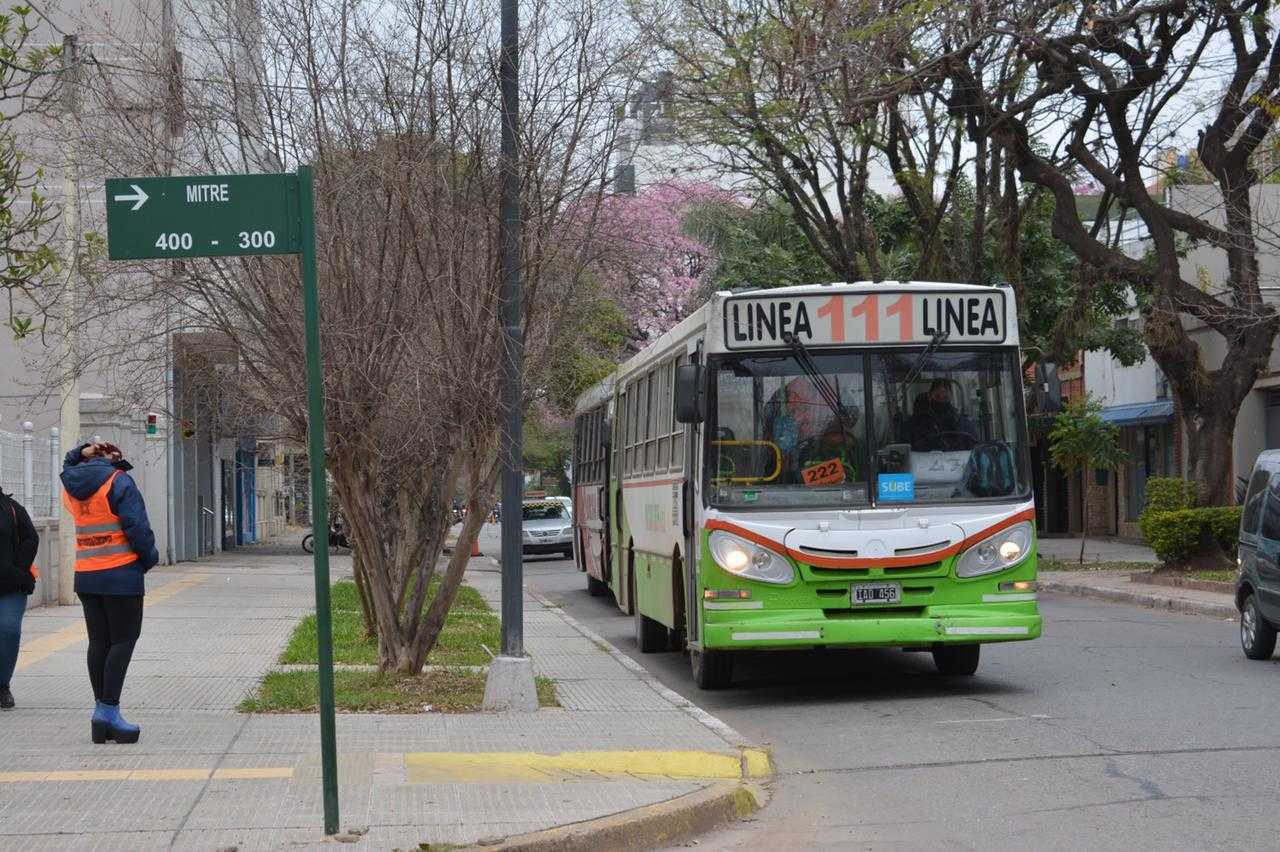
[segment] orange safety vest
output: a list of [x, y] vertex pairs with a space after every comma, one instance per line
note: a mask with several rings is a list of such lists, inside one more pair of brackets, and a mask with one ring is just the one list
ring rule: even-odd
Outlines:
[[115, 471], [95, 493], [85, 500], [74, 499], [63, 489], [63, 504], [75, 522], [76, 532], [76, 572], [88, 572], [106, 570], [129, 564], [137, 559], [122, 529], [119, 516], [111, 510], [107, 496], [119, 471]]

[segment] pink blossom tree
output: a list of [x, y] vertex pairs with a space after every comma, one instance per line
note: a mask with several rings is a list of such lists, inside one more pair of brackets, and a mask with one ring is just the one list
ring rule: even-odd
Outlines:
[[709, 203], [736, 205], [740, 203], [731, 194], [708, 184], [671, 180], [641, 189], [636, 195], [618, 194], [605, 199], [598, 210], [593, 239], [596, 272], [606, 289], [618, 299], [634, 328], [630, 348], [638, 349], [677, 324], [693, 306], [691, 300], [716, 264], [715, 252], [687, 232], [684, 221], [689, 211], [698, 205]]

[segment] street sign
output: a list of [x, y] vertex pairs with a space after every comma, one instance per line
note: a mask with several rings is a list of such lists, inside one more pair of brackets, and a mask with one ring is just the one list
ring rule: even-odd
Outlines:
[[[318, 682], [320, 712], [322, 789], [325, 834], [336, 834], [339, 821], [331, 615], [324, 404], [316, 259], [313, 173], [311, 166], [300, 166], [296, 174], [218, 175], [153, 178], [114, 178], [106, 180], [108, 239], [108, 256], [114, 260], [249, 255], [298, 254], [300, 263], [308, 402], [308, 452], [311, 474], [314, 583], [316, 603]], [[195, 434], [184, 419], [181, 433], [185, 440]]]
[[168, 259], [214, 256], [293, 254], [300, 253], [299, 200], [299, 180], [296, 174], [228, 175], [133, 178], [114, 178], [106, 180], [106, 202], [109, 257], [114, 260], [143, 259]]

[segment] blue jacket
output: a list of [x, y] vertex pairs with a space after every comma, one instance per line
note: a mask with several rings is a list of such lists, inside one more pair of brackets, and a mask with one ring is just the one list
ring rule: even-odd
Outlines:
[[[145, 593], [144, 574], [159, 562], [154, 533], [149, 522], [143, 498], [133, 479], [123, 471], [132, 468], [125, 463], [107, 495], [109, 506], [120, 519], [121, 528], [138, 559], [130, 564], [106, 570], [75, 573], [75, 589], [76, 593], [110, 595], [141, 595]], [[84, 459], [81, 452], [87, 444], [67, 452], [61, 479], [68, 494], [75, 499], [86, 499], [94, 494], [117, 469], [106, 459], [96, 458]]]

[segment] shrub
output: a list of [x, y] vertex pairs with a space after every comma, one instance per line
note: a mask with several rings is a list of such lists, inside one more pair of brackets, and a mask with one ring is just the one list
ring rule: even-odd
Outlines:
[[1147, 479], [1145, 488], [1146, 500], [1143, 512], [1167, 512], [1193, 508], [1196, 504], [1197, 490], [1194, 482], [1172, 477], [1152, 477]]
[[1242, 508], [1237, 506], [1217, 507], [1184, 508], [1171, 511], [1144, 511], [1138, 520], [1144, 537], [1160, 559], [1167, 564], [1180, 564], [1200, 555], [1207, 555], [1201, 545], [1205, 533], [1226, 553], [1233, 554], [1236, 548]]

